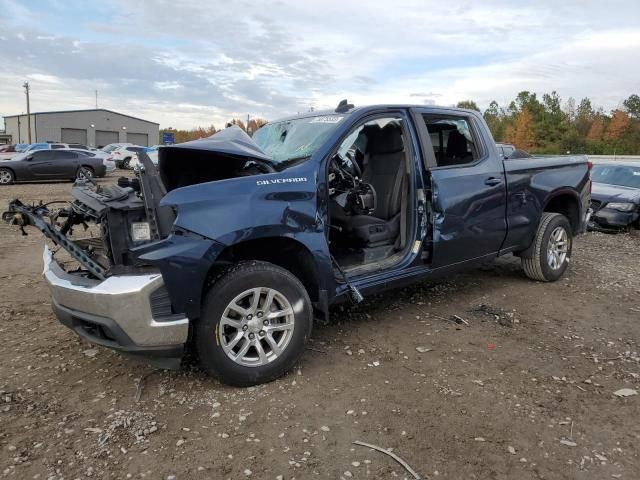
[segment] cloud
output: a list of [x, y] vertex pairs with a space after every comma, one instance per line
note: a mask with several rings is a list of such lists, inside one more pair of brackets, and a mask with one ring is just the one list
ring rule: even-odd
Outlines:
[[394, 102], [451, 104], [464, 99], [474, 99], [482, 108], [494, 99], [504, 104], [520, 90], [543, 91], [558, 90], [562, 96], [589, 96], [606, 109], [613, 108], [637, 88], [640, 67], [634, 59], [640, 42], [640, 11], [633, 0], [600, 2], [542, 0], [530, 5], [514, 1], [492, 0], [481, 2], [452, 1], [448, 3], [420, 0], [402, 0], [395, 3], [324, 1], [320, 9], [316, 3], [266, 0], [257, 7], [244, 1], [213, 4], [199, 0], [150, 0], [143, 2], [107, 0], [94, 5], [90, 2], [58, 2], [45, 0], [37, 8], [16, 0], [4, 0], [3, 28], [0, 43], [2, 115], [23, 111], [21, 83], [27, 78], [32, 86], [32, 107], [37, 110], [93, 107], [97, 88], [101, 106], [179, 127], [215, 124], [219, 126], [232, 117], [259, 116], [271, 119], [311, 108], [333, 108], [342, 97], [358, 104]]

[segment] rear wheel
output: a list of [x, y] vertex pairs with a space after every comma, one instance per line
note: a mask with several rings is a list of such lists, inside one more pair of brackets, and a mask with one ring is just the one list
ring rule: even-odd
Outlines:
[[7, 185], [13, 183], [15, 179], [13, 172], [11, 170], [4, 168], [0, 168], [0, 184]]
[[222, 273], [207, 292], [203, 307], [203, 313], [195, 327], [195, 343], [202, 367], [210, 374], [220, 379], [225, 383], [236, 386], [249, 386], [271, 381], [281, 376], [293, 367], [303, 353], [312, 329], [312, 306], [306, 290], [300, 281], [287, 270], [267, 262], [251, 261], [239, 263]]
[[122, 169], [129, 169], [130, 167], [130, 162], [131, 158], [129, 157], [127, 158], [125, 158], [122, 163]]
[[81, 180], [89, 180], [93, 179], [94, 175], [94, 172], [92, 168], [87, 166], [81, 166], [78, 170], [76, 174], [76, 179]]
[[529, 256], [522, 258], [522, 264], [526, 275], [531, 279], [548, 282], [558, 280], [563, 274], [568, 266], [572, 250], [572, 231], [570, 223], [563, 214], [545, 212], [542, 216], [534, 241], [533, 249]]

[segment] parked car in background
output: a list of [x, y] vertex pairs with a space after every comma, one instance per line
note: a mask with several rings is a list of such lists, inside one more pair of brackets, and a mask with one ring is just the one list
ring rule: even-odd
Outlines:
[[521, 149], [517, 149], [517, 148], [510, 144], [497, 143], [496, 146], [501, 154], [506, 159], [529, 158], [533, 156], [525, 151]]
[[133, 158], [136, 162], [138, 157], [134, 158], [134, 155], [141, 152], [144, 152], [145, 147], [133, 145], [126, 145], [115, 149], [110, 152], [115, 163], [117, 168], [126, 169], [132, 168], [131, 162]]
[[[153, 164], [157, 166], [158, 162], [158, 146], [154, 146], [150, 147], [144, 147], [144, 151], [149, 157]], [[137, 152], [132, 152], [132, 156], [129, 163], [129, 168], [132, 169], [141, 164], [141, 162]]]
[[16, 152], [14, 144], [3, 144], [5, 145], [0, 145], [0, 153], [14, 153]]
[[0, 160], [4, 160], [9, 159], [18, 154], [19, 153], [16, 149], [16, 146], [12, 144], [6, 144], [8, 145], [4, 145], [0, 146]]
[[130, 143], [113, 143], [105, 146], [100, 149], [106, 153], [110, 153], [115, 150], [124, 146], [130, 146], [134, 145]]
[[25, 151], [50, 150], [63, 149], [75, 149], [88, 150], [87, 146], [81, 144], [77, 144], [73, 143], [71, 144], [56, 142], [42, 142], [38, 143], [35, 143], [28, 146]]
[[112, 172], [116, 170], [115, 162], [113, 160], [112, 156], [109, 154], [99, 150], [92, 151], [87, 149], [70, 149], [71, 151], [75, 151], [83, 154], [88, 156], [102, 159], [104, 165], [106, 169], [107, 174]]
[[589, 227], [594, 230], [614, 232], [631, 228], [640, 229], [640, 162], [629, 162], [622, 162], [594, 164], [591, 175], [593, 184], [591, 198], [591, 207], [593, 211]]
[[84, 179], [104, 176], [107, 171], [102, 158], [91, 157], [84, 153], [67, 149], [59, 149], [57, 150], [40, 150], [24, 152], [10, 159], [0, 163], [0, 184], [4, 185], [19, 181], [44, 181], [70, 179]]

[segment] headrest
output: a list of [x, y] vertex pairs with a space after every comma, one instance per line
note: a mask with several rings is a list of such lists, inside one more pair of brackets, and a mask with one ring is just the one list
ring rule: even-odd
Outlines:
[[401, 128], [397, 125], [393, 124], [388, 124], [378, 132], [374, 133], [369, 139], [368, 146], [368, 153], [373, 154], [389, 154], [403, 151], [404, 147]]
[[463, 156], [468, 153], [467, 146], [467, 140], [465, 136], [457, 130], [452, 130], [449, 134], [447, 142], [447, 156], [452, 157]]

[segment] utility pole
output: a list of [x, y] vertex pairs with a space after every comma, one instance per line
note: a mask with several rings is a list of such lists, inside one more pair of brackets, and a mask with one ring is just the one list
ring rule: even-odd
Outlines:
[[28, 143], [30, 144], [32, 143], [31, 134], [31, 127], [30, 106], [30, 100], [29, 96], [30, 92], [30, 88], [29, 83], [25, 81], [23, 85], [25, 89], [26, 96], [27, 112], [27, 117], [28, 123], [27, 121], [28, 135]]
[[98, 109], [98, 90], [95, 90], [95, 108]]

